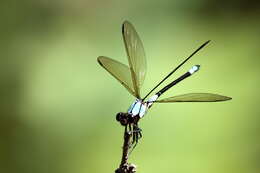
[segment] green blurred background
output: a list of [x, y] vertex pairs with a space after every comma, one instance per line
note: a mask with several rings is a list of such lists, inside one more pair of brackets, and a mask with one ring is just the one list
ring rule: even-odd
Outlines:
[[142, 39], [146, 52], [148, 69], [145, 83], [142, 89], [143, 95], [147, 92], [174, 67], [205, 41], [211, 39], [211, 43], [194, 57], [167, 82], [169, 82], [188, 70], [192, 65], [201, 64], [200, 72], [179, 84], [164, 95], [164, 97], [191, 92], [208, 92], [217, 93], [233, 97], [231, 101], [219, 103], [188, 103], [162, 104], [154, 106], [140, 124], [144, 136], [131, 156], [130, 161], [138, 165], [138, 172], [213, 173], [256, 173], [260, 172], [260, 140], [259, 93], [260, 53], [259, 48], [260, 14], [259, 1], [233, 0], [229, 1], [219, 0], [200, 0], [196, 1], [166, 0], [161, 1], [151, 0], [138, 1], [104, 0], [91, 1], [87, 0], [52, 0], [13, 0], [9, 1], [1, 1], [0, 10], [0, 48], [1, 52], [0, 67], [0, 173], [71, 173], [114, 172], [120, 161], [123, 129], [115, 120], [115, 114], [120, 111], [125, 111], [132, 102], [134, 98], [95, 61], [98, 56], [105, 55], [125, 63], [127, 63], [120, 27], [125, 19], [133, 23]]

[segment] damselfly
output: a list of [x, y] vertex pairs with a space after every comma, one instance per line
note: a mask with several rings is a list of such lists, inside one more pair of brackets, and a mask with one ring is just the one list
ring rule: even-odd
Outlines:
[[171, 82], [161, 89], [148, 99], [146, 98], [157, 88], [178, 69], [185, 63], [195, 54], [210, 42], [208, 41], [203, 44], [188, 57], [175, 68], [162, 80], [148, 93], [143, 97], [140, 96], [140, 90], [145, 78], [146, 72], [146, 60], [143, 45], [138, 34], [133, 26], [129, 21], [125, 21], [122, 26], [122, 32], [124, 43], [126, 49], [129, 66], [128, 66], [117, 61], [104, 56], [97, 57], [98, 63], [104, 68], [126, 88], [136, 99], [129, 108], [126, 112], [119, 112], [116, 116], [116, 120], [120, 122], [121, 125], [125, 126], [126, 130], [132, 133], [132, 143], [133, 149], [138, 142], [138, 140], [142, 137], [141, 130], [138, 126], [138, 121], [146, 114], [148, 109], [155, 103], [160, 102], [160, 103], [179, 102], [216, 102], [230, 100], [230, 97], [209, 93], [190, 93], [171, 97], [159, 100], [158, 98], [165, 92], [178, 83], [198, 71], [200, 67], [199, 65], [194, 65], [191, 69], [175, 80]]

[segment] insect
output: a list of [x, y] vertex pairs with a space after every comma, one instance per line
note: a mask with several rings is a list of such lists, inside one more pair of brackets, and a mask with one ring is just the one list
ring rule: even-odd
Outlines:
[[140, 96], [140, 90], [145, 78], [146, 74], [146, 60], [143, 45], [138, 34], [133, 26], [129, 21], [125, 21], [122, 26], [122, 32], [124, 43], [126, 49], [129, 66], [128, 66], [110, 58], [103, 56], [99, 56], [97, 59], [99, 64], [106, 70], [124, 86], [136, 99], [131, 105], [126, 112], [119, 112], [116, 116], [116, 120], [119, 121], [122, 126], [125, 126], [125, 130], [132, 133], [132, 140], [131, 142], [134, 149], [138, 142], [138, 141], [142, 136], [141, 130], [138, 126], [139, 120], [144, 117], [148, 110], [155, 103], [185, 102], [214, 102], [230, 100], [230, 97], [209, 93], [190, 93], [171, 97], [159, 100], [158, 98], [165, 92], [178, 83], [192, 75], [198, 71], [200, 67], [199, 65], [195, 65], [187, 72], [175, 80], [171, 82], [161, 89], [148, 99], [146, 98], [156, 89], [177, 70], [185, 63], [195, 54], [210, 42], [208, 41], [203, 44], [188, 57], [175, 68], [163, 79], [148, 93], [143, 97]]

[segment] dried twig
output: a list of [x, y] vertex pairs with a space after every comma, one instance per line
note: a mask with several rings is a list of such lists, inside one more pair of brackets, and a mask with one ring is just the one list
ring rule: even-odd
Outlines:
[[131, 147], [131, 142], [130, 140], [132, 136], [132, 133], [128, 131], [127, 130], [127, 126], [125, 126], [124, 137], [124, 141], [122, 149], [123, 149], [121, 163], [118, 169], [115, 170], [115, 173], [135, 173], [136, 171], [136, 166], [134, 164], [128, 163], [129, 150]]

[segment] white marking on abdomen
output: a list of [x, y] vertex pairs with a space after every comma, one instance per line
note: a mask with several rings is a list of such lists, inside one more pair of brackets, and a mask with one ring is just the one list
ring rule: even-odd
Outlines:
[[153, 102], [157, 100], [158, 96], [159, 95], [154, 95], [148, 99], [147, 104], [148, 102], [148, 107], [150, 108], [152, 106]]
[[194, 65], [189, 71], [190, 74], [192, 74], [198, 71], [200, 67], [200, 65]]

